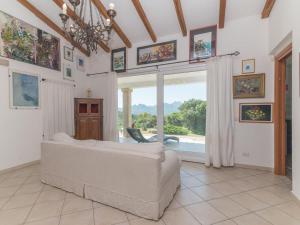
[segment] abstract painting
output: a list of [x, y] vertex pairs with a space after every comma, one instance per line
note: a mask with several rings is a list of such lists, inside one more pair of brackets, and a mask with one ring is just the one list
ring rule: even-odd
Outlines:
[[64, 74], [63, 72], [64, 77], [63, 77], [64, 79], [74, 81], [73, 69], [71, 65], [69, 64], [64, 64]]
[[234, 76], [233, 79], [233, 97], [237, 99], [240, 98], [264, 98], [265, 96], [265, 74], [255, 74], [251, 75], [244, 75]]
[[64, 46], [64, 59], [69, 61], [72, 62], [73, 62], [73, 50], [70, 48], [66, 46]]
[[10, 75], [10, 93], [11, 107], [14, 108], [39, 108], [40, 106], [40, 77], [37, 75], [33, 75], [29, 73], [20, 72], [14, 71], [12, 71]]
[[116, 49], [112, 50], [111, 57], [111, 71], [120, 72], [125, 72], [126, 70], [126, 48], [118, 48], [120, 49]]
[[245, 60], [242, 60], [242, 73], [245, 74], [255, 73], [255, 59], [249, 59]]
[[137, 64], [140, 65], [152, 63], [162, 62], [166, 61], [175, 60], [177, 59], [177, 41], [175, 40], [173, 41], [165, 42], [147, 46], [137, 48]]
[[191, 30], [190, 33], [190, 58], [189, 56], [190, 61], [192, 61], [204, 59], [211, 57], [216, 56], [216, 52], [217, 34], [217, 26], [209, 26], [211, 27], [199, 28], [201, 29]]
[[76, 65], [78, 70], [84, 72], [85, 72], [85, 61], [83, 57], [79, 56], [77, 56], [76, 59]]
[[60, 71], [60, 40], [52, 35], [18, 19], [0, 11], [0, 52], [1, 56], [12, 59], [27, 63], [33, 64], [51, 69]]
[[241, 103], [240, 106], [240, 122], [253, 123], [272, 123], [273, 121], [273, 104], [271, 103]]

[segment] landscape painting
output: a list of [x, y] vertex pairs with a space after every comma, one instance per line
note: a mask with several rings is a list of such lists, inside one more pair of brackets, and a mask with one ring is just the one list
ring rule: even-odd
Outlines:
[[147, 46], [137, 48], [137, 64], [139, 65], [153, 63], [168, 61], [177, 59], [177, 41], [175, 40], [173, 41], [165, 42]]
[[254, 103], [256, 104], [248, 103], [241, 103], [240, 106], [240, 122], [255, 123], [272, 123], [273, 121], [273, 104], [271, 103]]
[[1, 11], [0, 12], [0, 52], [1, 56], [12, 59], [27, 63], [33, 64], [51, 69], [60, 71], [60, 40], [52, 35], [48, 34], [48, 33], [26, 23]]
[[234, 76], [233, 79], [233, 97], [237, 99], [238, 98], [264, 98], [265, 96], [265, 74], [256, 74], [252, 75], [246, 75]]
[[121, 48], [117, 49], [113, 49], [112, 51], [111, 58], [111, 70], [119, 73], [120, 72], [125, 72], [126, 70], [126, 48]]
[[11, 80], [10, 96], [11, 100], [11, 107], [14, 108], [39, 108], [40, 104], [39, 105], [40, 99], [39, 92], [40, 94], [39, 86], [40, 80], [39, 76], [21, 72], [12, 72], [10, 76]]

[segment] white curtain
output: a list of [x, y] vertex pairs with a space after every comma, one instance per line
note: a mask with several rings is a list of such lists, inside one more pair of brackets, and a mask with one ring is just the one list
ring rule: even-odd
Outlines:
[[65, 82], [60, 81], [48, 80], [43, 81], [43, 127], [44, 139], [47, 140], [51, 139], [54, 134], [58, 132], [64, 132], [72, 136], [74, 135], [74, 84], [70, 84]]
[[207, 104], [206, 127], [206, 150], [207, 156], [206, 161], [206, 165], [209, 166], [219, 167], [224, 166], [234, 166], [233, 137], [234, 127], [233, 106], [232, 83], [233, 68], [231, 55], [224, 57], [219, 57], [209, 60], [208, 64], [207, 85]]
[[109, 141], [118, 141], [117, 117], [118, 105], [118, 91], [117, 74], [115, 73], [111, 73], [107, 75], [106, 76], [106, 85], [107, 91], [104, 100], [104, 140]]

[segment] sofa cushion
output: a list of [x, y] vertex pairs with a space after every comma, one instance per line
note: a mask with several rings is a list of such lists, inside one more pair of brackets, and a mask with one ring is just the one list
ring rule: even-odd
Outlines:
[[163, 144], [158, 142], [156, 143], [145, 143], [141, 144], [127, 143], [118, 143], [109, 141], [100, 142], [98, 146], [101, 147], [101, 146], [115, 149], [120, 150], [135, 152], [151, 154], [160, 155], [158, 156], [162, 159], [160, 160], [163, 161], [165, 160], [165, 151], [164, 146]]

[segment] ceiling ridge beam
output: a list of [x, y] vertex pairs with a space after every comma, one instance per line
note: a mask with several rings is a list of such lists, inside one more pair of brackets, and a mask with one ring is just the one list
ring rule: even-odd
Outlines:
[[[79, 24], [81, 28], [83, 28], [88, 25], [83, 21], [82, 20], [68, 5], [67, 8], [67, 15], [70, 16], [73, 21], [79, 21], [80, 24]], [[98, 44], [105, 52], [109, 53], [110, 51], [110, 49], [104, 42], [100, 41], [99, 40]], [[62, 8], [64, 3], [64, 1], [62, 0], [53, 0], [53, 1], [58, 7]]]
[[219, 29], [223, 29], [225, 27], [225, 23], [226, 7], [226, 2], [227, 4], [226, 0], [220, 0], [219, 16]]
[[[126, 35], [123, 31], [119, 26], [115, 20], [113, 18], [112, 23], [112, 27], [119, 36], [124, 43], [128, 48], [131, 48], [132, 46], [132, 44]], [[99, 0], [92, 0], [93, 3], [96, 7], [99, 13], [105, 17], [107, 20], [109, 17], [107, 11], [105, 7], [101, 1]]]
[[145, 27], [151, 38], [154, 43], [155, 41], [156, 43], [157, 39], [156, 35], [147, 17], [139, 0], [132, 0], [133, 5], [135, 6], [136, 10], [140, 17]]
[[179, 0], [173, 0], [176, 11], [177, 16], [180, 26], [183, 36], [187, 36], [187, 31], [184, 15], [182, 8], [181, 1]]
[[17, 1], [30, 11], [37, 17], [42, 21], [45, 23], [56, 32], [62, 36], [68, 41], [75, 47], [79, 49], [82, 53], [89, 57], [90, 56], [90, 52], [77, 44], [68, 37], [63, 30], [50, 19], [29, 2], [26, 0], [19, 0]]
[[262, 12], [262, 19], [267, 18], [270, 16], [271, 12], [276, 1], [277, 0], [266, 0], [266, 2], [264, 6], [264, 8]]

